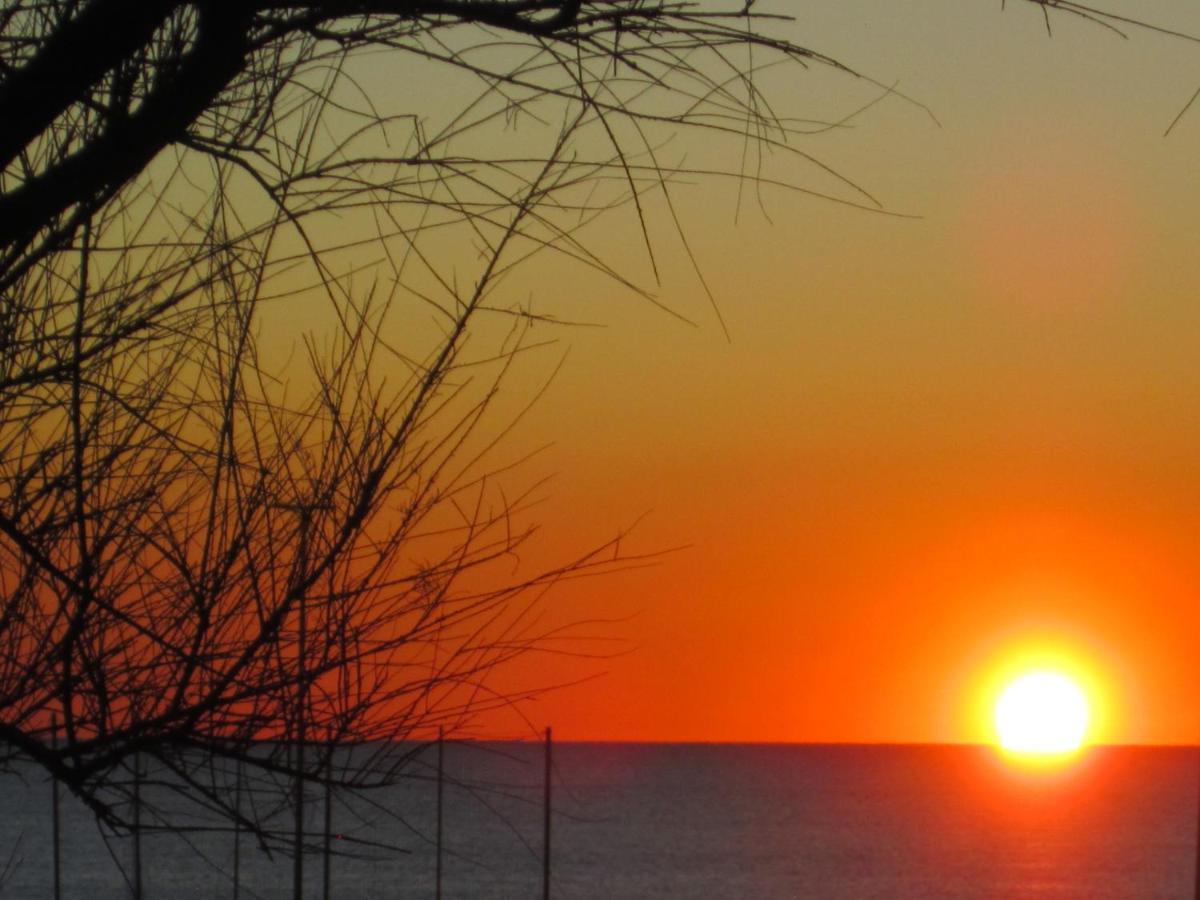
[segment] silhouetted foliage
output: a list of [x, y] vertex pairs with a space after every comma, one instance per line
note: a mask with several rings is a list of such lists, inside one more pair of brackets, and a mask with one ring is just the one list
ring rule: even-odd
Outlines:
[[[561, 579], [630, 563], [613, 544], [514, 581], [512, 561], [534, 530], [524, 516], [527, 497], [499, 491], [489, 450], [508, 426], [489, 417], [504, 376], [548, 317], [505, 295], [501, 279], [531, 257], [555, 254], [654, 300], [590, 247], [584, 232], [596, 217], [621, 209], [655, 268], [645, 201], [652, 194], [673, 220], [672, 183], [687, 175], [757, 180], [760, 153], [773, 149], [807, 160], [793, 140], [800, 132], [832, 126], [776, 119], [755, 87], [754, 68], [774, 59], [837, 66], [820, 55], [769, 36], [750, 2], [724, 10], [663, 0], [326, 0], [322, 2], [50, 0], [8, 3], [0, 13], [0, 666], [0, 735], [15, 757], [36, 761], [115, 827], [129, 826], [132, 759], [150, 756], [184, 808], [255, 831], [267, 846], [283, 843], [267, 826], [271, 806], [251, 815], [229, 788], [235, 767], [284, 805], [297, 778], [360, 790], [394, 780], [408, 758], [394, 748], [521, 698], [489, 687], [493, 669], [553, 638], [530, 612], [539, 590]], [[729, 172], [694, 172], [663, 161], [663, 143], [685, 128], [732, 140], [739, 163]], [[412, 114], [383, 113], [362, 81], [373, 59], [410, 59], [399, 93], [413, 98]], [[284, 360], [262, 333], [320, 298], [331, 326], [309, 331], [298, 359]], [[424, 92], [454, 70], [478, 92], [429, 128]], [[474, 249], [477, 266], [468, 287], [460, 287], [445, 234]], [[327, 747], [372, 745], [329, 773]], [[845, 181], [844, 203], [874, 203]]]
[[[559, 255], [655, 300], [587, 243], [585, 230], [597, 217], [620, 209], [656, 269], [645, 202], [652, 195], [677, 230], [672, 186], [683, 177], [730, 177], [762, 185], [761, 157], [772, 150], [815, 165], [794, 139], [838, 124], [777, 119], [756, 86], [756, 72], [777, 61], [845, 69], [831, 59], [773, 36], [752, 0], [729, 5], [651, 0], [194, 0], [15, 0], [0, 7], [0, 733], [14, 755], [38, 762], [114, 826], [128, 826], [130, 758], [153, 756], [183, 801], [275, 840], [261, 819], [233, 807], [229, 773], [249, 765], [264, 786], [329, 778], [354, 790], [391, 781], [406, 761], [402, 753], [366, 753], [327, 776], [323, 753], [294, 750], [418, 738], [520, 697], [490, 692], [489, 673], [548, 638], [524, 600], [558, 580], [624, 563], [613, 545], [514, 581], [510, 562], [533, 531], [523, 518], [527, 498], [495, 490], [486, 452], [507, 427], [488, 418], [503, 376], [546, 318], [504, 293], [502, 279], [530, 257]], [[265, 317], [323, 296], [332, 327], [305, 337], [300, 360], [282, 361], [262, 336]], [[683, 129], [730, 140], [737, 162], [730, 171], [688, 171], [663, 149]], [[411, 113], [382, 112], [362, 80], [373, 59], [409, 59], [395, 92], [412, 99]], [[453, 70], [478, 90], [429, 128], [427, 95]], [[477, 270], [461, 288], [443, 234], [477, 251]], [[1125, 20], [1068, 2], [1032, 1], [1119, 28]], [[877, 204], [843, 179], [839, 203]], [[469, 345], [481, 319], [509, 323]]]

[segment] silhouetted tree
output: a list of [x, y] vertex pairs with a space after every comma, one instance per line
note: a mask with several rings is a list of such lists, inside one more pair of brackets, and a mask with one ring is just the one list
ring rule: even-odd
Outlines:
[[[770, 19], [743, 2], [725, 10], [666, 0], [252, 0], [17, 0], [0, 9], [0, 735], [14, 757], [37, 762], [114, 827], [128, 827], [131, 759], [144, 755], [169, 774], [176, 805], [254, 830], [269, 846], [283, 839], [232, 800], [231, 772], [249, 767], [265, 787], [328, 779], [354, 790], [391, 782], [406, 760], [391, 741], [419, 738], [520, 698], [490, 690], [489, 673], [548, 638], [529, 611], [533, 595], [558, 580], [624, 563], [614, 544], [514, 581], [511, 561], [533, 531], [523, 522], [527, 496], [500, 492], [488, 453], [509, 421], [489, 418], [505, 375], [546, 317], [506, 295], [501, 280], [530, 257], [557, 254], [654, 299], [590, 247], [584, 232], [598, 216], [622, 208], [654, 266], [645, 198], [654, 194], [677, 228], [671, 185], [689, 175], [757, 180], [764, 150], [805, 156], [792, 139], [819, 125], [775, 119], [754, 83], [766, 57], [838, 67], [833, 61], [763, 32]], [[664, 162], [663, 144], [684, 128], [729, 138], [742, 150], [732, 171], [694, 171]], [[310, 330], [299, 359], [285, 360], [262, 334], [323, 297], [330, 327]], [[396, 90], [412, 100], [412, 114], [382, 113], [365, 81], [372, 59], [411, 59]], [[479, 89], [429, 130], [425, 95], [450, 70], [466, 75]], [[459, 235], [477, 254], [468, 287], [460, 284], [444, 235]], [[329, 774], [322, 748], [373, 745]], [[843, 180], [843, 202], [874, 204]]]

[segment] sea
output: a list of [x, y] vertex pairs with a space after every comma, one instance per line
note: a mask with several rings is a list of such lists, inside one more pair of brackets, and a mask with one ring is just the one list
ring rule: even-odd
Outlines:
[[[1200, 756], [1191, 748], [1097, 747], [1064, 765], [1031, 768], [979, 746], [644, 744], [557, 743], [550, 769], [549, 891], [553, 898], [764, 898], [964, 900], [1182, 900], [1195, 897]], [[542, 744], [530, 743], [446, 744], [443, 758], [441, 896], [448, 898], [542, 898], [545, 828], [545, 761]], [[434, 898], [437, 894], [437, 780], [433, 747], [416, 761], [409, 780], [364, 799], [335, 796], [330, 807], [330, 856], [324, 855], [324, 796], [315, 790], [308, 802], [310, 851], [304, 858], [302, 879], [305, 898], [340, 898]], [[262, 854], [247, 835], [203, 831], [181, 834], [151, 831], [142, 837], [142, 898], [168, 900], [292, 897], [294, 870], [290, 859]], [[42, 774], [28, 768], [0, 777], [0, 897], [52, 898], [51, 787]], [[133, 841], [126, 835], [105, 835], [78, 801], [66, 797], [61, 804], [62, 898], [86, 900], [133, 897]], [[144, 791], [167, 790], [149, 774]]]

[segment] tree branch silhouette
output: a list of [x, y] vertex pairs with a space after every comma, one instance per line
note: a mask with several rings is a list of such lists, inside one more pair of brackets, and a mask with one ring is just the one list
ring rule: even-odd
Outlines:
[[[270, 824], [298, 784], [327, 782], [329, 748], [352, 752], [334, 786], [353, 792], [395, 782], [411, 760], [411, 744], [537, 693], [492, 688], [497, 669], [562, 637], [530, 612], [535, 597], [559, 582], [647, 562], [612, 542], [540, 569], [514, 567], [537, 534], [528, 520], [536, 492], [500, 490], [513, 461], [496, 460], [496, 449], [519, 416], [499, 409], [518, 364], [555, 322], [510, 285], [532, 260], [566, 261], [656, 304], [654, 292], [594, 240], [595, 223], [623, 215], [657, 280], [652, 204], [687, 246], [673, 194], [682, 180], [730, 178], [879, 210], [871, 196], [802, 149], [808, 124], [775, 117], [742, 58], [749, 48], [788, 63], [848, 68], [768, 32], [777, 19], [739, 3], [727, 8], [666, 0], [281, 0], [277, 2], [33, 0], [0, 11], [0, 477], [0, 736], [13, 754], [41, 765], [112, 827], [129, 828], [135, 760], [147, 756], [172, 777], [173, 805], [152, 812], [178, 828], [191, 816], [253, 831], [265, 847], [287, 848], [289, 838]], [[384, 112], [362, 81], [375, 54], [406, 60], [432, 82], [455, 74], [477, 92], [438, 117], [421, 108], [425, 84], [408, 82], [412, 112]], [[688, 166], [667, 148], [687, 130], [738, 146], [734, 167]], [[283, 360], [271, 330], [320, 307], [325, 325], [305, 330], [296, 357]], [[829, 187], [768, 179], [755, 155], [775, 154], [804, 166]], [[251, 814], [230, 785], [245, 768], [264, 802]]]

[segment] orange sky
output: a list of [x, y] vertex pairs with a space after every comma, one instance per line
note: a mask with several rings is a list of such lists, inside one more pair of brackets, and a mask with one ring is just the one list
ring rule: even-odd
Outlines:
[[[646, 207], [664, 275], [661, 300], [698, 323], [691, 328], [603, 280], [552, 262], [534, 264], [506, 288], [540, 297], [565, 316], [607, 326], [574, 330], [516, 381], [518, 406], [569, 345], [565, 367], [507, 445], [511, 455], [550, 442], [516, 479], [555, 474], [536, 513], [543, 535], [528, 563], [570, 556], [639, 521], [627, 547], [645, 552], [687, 545], [648, 568], [565, 585], [549, 598], [552, 621], [610, 620], [586, 627], [580, 656], [531, 655], [510, 676], [517, 684], [596, 678], [530, 704], [528, 720], [567, 739], [714, 741], [970, 741], [987, 739], [986, 700], [1018, 662], [1055, 662], [1080, 676], [1097, 699], [1095, 740], [1119, 742], [1199, 742], [1200, 553], [1200, 303], [1200, 180], [1197, 176], [1200, 110], [1164, 139], [1161, 134], [1200, 82], [1200, 48], [1143, 34], [1127, 40], [1063, 17], [1049, 40], [1037, 9], [950, 0], [913, 5], [846, 2], [806, 5], [792, 36], [920, 99], [938, 118], [895, 98], [803, 146], [912, 219], [883, 216], [786, 194], [765, 194], [765, 215], [727, 184], [677, 190], [678, 210], [730, 331], [728, 341], [688, 267], [662, 205]], [[781, 114], [835, 117], [877, 96], [879, 89], [845, 78], [796, 70], [763, 76]], [[648, 273], [629, 221], [591, 241], [634, 278]], [[1200, 33], [1200, 12], [1167, 2], [1138, 5], [1137, 12]], [[772, 160], [790, 180], [826, 187], [818, 173]], [[505, 734], [520, 730], [516, 719], [495, 724]]]
[[[572, 336], [569, 362], [529, 429], [557, 443], [542, 464], [559, 473], [542, 514], [549, 546], [567, 548], [598, 540], [647, 513], [634, 538], [641, 549], [690, 544], [653, 568], [567, 588], [556, 600], [562, 617], [633, 616], [603, 632], [626, 639], [629, 653], [604, 661], [530, 660], [526, 674], [605, 675], [535, 704], [532, 719], [577, 739], [784, 741], [954, 741], [987, 739], [985, 699], [1016, 660], [1053, 660], [1079, 674], [1098, 698], [1096, 740], [1122, 742], [1196, 742], [1200, 737], [1196, 534], [1200, 534], [1200, 310], [1195, 301], [1200, 190], [1194, 163], [1200, 114], [1164, 141], [1161, 134], [1200, 78], [1196, 51], [1143, 36], [1127, 42], [1065, 20], [1048, 41], [1036, 12], [933, 3], [888, 20], [866, 3], [810, 11], [796, 34], [916, 96], [936, 112], [941, 128], [904, 103], [886, 104], [852, 131], [808, 146], [916, 221], [895, 220], [786, 197], [767, 197], [772, 223], [745, 209], [733, 227], [734, 193], [693, 196], [693, 238], [732, 332], [728, 344], [681, 266], [665, 294], [702, 325], [692, 330], [602, 289], [580, 302], [609, 327]], [[835, 107], [857, 95], [790, 98]]]

